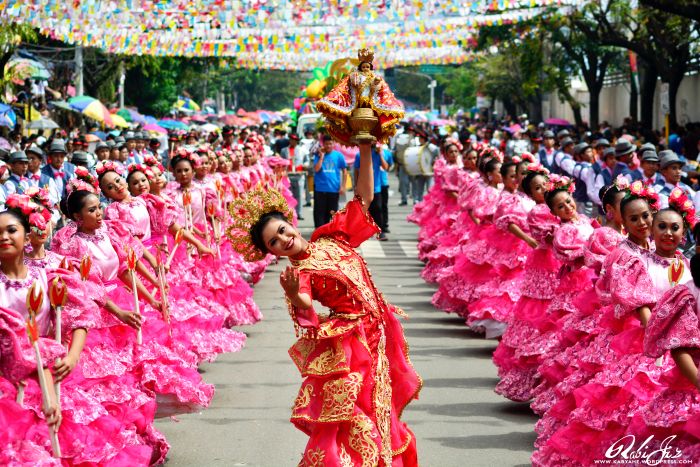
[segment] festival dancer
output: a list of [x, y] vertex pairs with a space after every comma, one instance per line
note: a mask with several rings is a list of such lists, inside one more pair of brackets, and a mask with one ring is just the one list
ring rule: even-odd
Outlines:
[[684, 214], [687, 199], [680, 189], [669, 197], [669, 208], [655, 213], [651, 229], [656, 251], [649, 251], [650, 243], [643, 233], [648, 231], [650, 208], [647, 199], [658, 201], [658, 197], [640, 181], [630, 184], [629, 197], [622, 200], [621, 209], [624, 217], [630, 219], [629, 239], [623, 242], [606, 260], [600, 282], [606, 285], [615, 306], [611, 314], [600, 322], [612, 332], [606, 349], [591, 349], [600, 352], [604, 351], [605, 360], [600, 369], [588, 382], [572, 391], [575, 404], [565, 424], [550, 436], [533, 458], [536, 465], [548, 465], [555, 459], [562, 462], [592, 463], [594, 459], [602, 458], [611, 444], [630, 432], [631, 417], [645, 409], [658, 392], [660, 376], [674, 364], [668, 356], [656, 361], [643, 354], [644, 328], [655, 311], [658, 300], [671, 288], [690, 279], [688, 262], [677, 250], [685, 233]]
[[[505, 330], [513, 306], [520, 299], [520, 288], [524, 265], [530, 252], [539, 245], [530, 235], [526, 217], [536, 204], [545, 202], [543, 193], [533, 192], [537, 196], [532, 198], [526, 193], [533, 193], [529, 188], [525, 191], [524, 187], [532, 181], [532, 174], [548, 175], [546, 169], [538, 164], [533, 164], [531, 160], [521, 160], [519, 155], [500, 166], [504, 187], [497, 202], [492, 225], [485, 227], [475, 244], [465, 254], [472, 263], [487, 262], [491, 267], [488, 281], [478, 289], [479, 298], [468, 305], [469, 313], [467, 323], [472, 329], [485, 332], [487, 339], [501, 336]], [[518, 175], [523, 168], [523, 179]]]
[[559, 272], [561, 264], [552, 251], [552, 240], [555, 232], [562, 222], [553, 214], [550, 204], [557, 193], [550, 194], [553, 190], [562, 191], [551, 183], [543, 175], [537, 174], [529, 182], [532, 191], [544, 191], [546, 204], [538, 204], [528, 214], [527, 223], [532, 237], [538, 244], [537, 248], [531, 252], [525, 264], [521, 290], [521, 297], [513, 308], [507, 328], [493, 355], [493, 360], [497, 367], [501, 379], [496, 388], [496, 392], [511, 400], [523, 402], [532, 399], [534, 389], [537, 385], [536, 372], [539, 365], [540, 352], [536, 349], [520, 350], [524, 346], [548, 330], [546, 325], [550, 324], [546, 318], [547, 310], [555, 296], [555, 292], [559, 285]]
[[[280, 276], [294, 324], [302, 336], [289, 352], [304, 378], [292, 412], [292, 422], [310, 437], [300, 465], [311, 465], [321, 462], [331, 465], [418, 465], [414, 435], [399, 418], [405, 406], [417, 396], [422, 384], [407, 355], [407, 347], [401, 326], [395, 314], [404, 315], [400, 309], [387, 303], [375, 286], [364, 261], [354, 250], [365, 240], [380, 231], [366, 212], [374, 193], [370, 144], [362, 143], [360, 147], [361, 163], [355, 198], [326, 225], [316, 230], [309, 241], [304, 240], [291, 224], [292, 212], [280, 194], [273, 190], [255, 190], [232, 202], [231, 213], [238, 213], [228, 234], [237, 249], [250, 259], [259, 259], [268, 253], [289, 257], [292, 264]], [[314, 299], [333, 310], [328, 318], [317, 315], [312, 305]]]
[[[45, 423], [35, 417], [43, 411], [49, 424], [58, 430], [58, 442], [62, 459], [71, 464], [89, 463], [107, 465], [111, 463], [146, 464], [150, 462], [154, 445], [151, 438], [142, 437], [134, 423], [128, 423], [118, 414], [128, 414], [133, 419], [133, 412], [127, 405], [129, 390], [120, 391], [122, 398], [109, 397], [110, 412], [89, 386], [83, 384], [82, 371], [86, 357], [84, 349], [88, 329], [93, 328], [98, 311], [89, 284], [82, 281], [78, 274], [58, 267], [39, 267], [24, 260], [24, 249], [31, 231], [44, 236], [51, 216], [49, 211], [26, 196], [14, 195], [7, 199], [8, 210], [0, 214], [0, 293], [3, 349], [1, 361], [4, 368], [6, 358], [12, 361], [14, 356], [17, 367], [9, 369], [3, 368], [2, 375], [19, 386], [17, 390], [0, 377], [0, 392], [5, 400], [10, 397], [16, 397], [25, 411], [15, 419], [7, 419], [2, 432], [18, 435], [24, 431], [23, 439], [43, 447], [45, 453], [51, 450]], [[56, 335], [56, 309], [51, 306], [50, 290], [57, 282], [64, 285], [67, 299], [61, 310], [61, 338], [56, 342], [61, 354], [43, 355], [43, 363], [53, 368], [46, 374], [51, 405], [42, 409], [41, 390], [34, 378], [22, 379], [22, 359], [31, 359], [23, 349], [27, 334], [11, 336], [12, 323], [26, 321], [30, 301], [27, 297], [31, 287], [38, 287], [36, 323], [37, 336], [41, 339], [43, 352], [53, 352], [47, 337]], [[13, 458], [10, 446], [5, 444], [0, 451]], [[61, 397], [54, 390], [54, 383], [62, 383]], [[16, 445], [19, 456], [27, 447]], [[36, 426], [27, 430], [27, 421]]]

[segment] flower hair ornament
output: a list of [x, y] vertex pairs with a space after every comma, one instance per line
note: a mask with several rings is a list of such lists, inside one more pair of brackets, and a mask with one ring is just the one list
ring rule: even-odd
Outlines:
[[504, 158], [503, 154], [497, 149], [489, 145], [485, 145], [479, 152], [479, 156], [481, 160], [487, 160], [492, 158], [496, 158], [500, 162], [502, 163]]
[[519, 157], [521, 161], [527, 161], [531, 163], [532, 164], [536, 163], [536, 159], [534, 155], [532, 154], [527, 152], [523, 152], [518, 156], [515, 157]]
[[199, 156], [189, 149], [184, 147], [179, 147], [176, 151], [172, 158], [172, 167], [181, 160], [187, 160], [191, 163], [193, 167], [197, 167], [202, 164]]
[[[76, 178], [94, 187], [95, 191], [99, 187], [99, 183], [97, 179], [89, 172], [87, 168], [81, 166], [77, 166], [75, 172]], [[104, 173], [108, 171], [112, 171], [119, 172], [110, 166], [104, 170], [100, 173]], [[111, 161], [107, 161], [112, 163], [112, 165], [116, 165]]]
[[33, 201], [29, 196], [17, 194], [9, 195], [5, 203], [8, 208], [18, 210], [25, 216], [27, 216], [31, 230], [40, 235], [44, 235], [46, 233], [48, 224], [51, 219], [51, 212], [47, 209]]
[[120, 175], [122, 175], [122, 168], [117, 164], [114, 161], [108, 160], [99, 162], [95, 167], [95, 172], [97, 173], [98, 177], [101, 176], [107, 172], [111, 171], [115, 172]]
[[232, 201], [229, 205], [229, 211], [231, 215], [231, 224], [226, 231], [226, 235], [230, 239], [233, 249], [242, 255], [247, 262], [254, 262], [264, 259], [266, 255], [254, 245], [251, 234], [251, 230], [266, 213], [281, 212], [291, 224], [293, 217], [293, 212], [280, 192], [272, 188], [266, 188], [259, 184], [258, 186]]
[[53, 207], [50, 198], [49, 193], [47, 188], [30, 187], [25, 190], [23, 194], [29, 197], [31, 201], [32, 201], [40, 205], [46, 209], [51, 210]]
[[143, 164], [149, 167], [158, 167], [162, 173], [164, 170], [164, 168], [160, 161], [153, 155], [152, 154], [148, 154], [144, 157], [144, 161]]
[[654, 189], [645, 185], [642, 181], [638, 180], [630, 184], [625, 190], [626, 193], [624, 199], [641, 199], [645, 200], [653, 211], [658, 211], [660, 208], [659, 197]]
[[528, 165], [525, 170], [525, 175], [529, 174], [534, 173], [547, 177], [548, 177], [550, 173], [548, 169], [541, 164], [536, 162], [533, 162]]
[[[606, 187], [601, 196], [601, 201], [607, 195], [608, 191], [614, 187], [620, 192], [624, 192], [629, 189], [630, 184], [628, 178], [621, 174], [616, 177], [616, 178], [611, 184]], [[605, 208], [603, 205], [603, 209], [605, 212]]]
[[693, 228], [697, 222], [696, 213], [693, 202], [688, 197], [684, 191], [680, 188], [676, 187], [671, 192], [668, 199], [669, 208], [679, 213], [683, 219], [686, 229], [693, 229]]
[[142, 172], [146, 176], [149, 181], [155, 180], [155, 175], [149, 166], [144, 163], [142, 164], [130, 164], [127, 169], [129, 174], [136, 172]]
[[572, 194], [575, 190], [575, 185], [572, 179], [565, 176], [561, 176], [557, 174], [552, 174], [548, 176], [548, 180], [545, 186], [545, 190], [548, 192], [554, 192], [552, 191], [562, 190]]

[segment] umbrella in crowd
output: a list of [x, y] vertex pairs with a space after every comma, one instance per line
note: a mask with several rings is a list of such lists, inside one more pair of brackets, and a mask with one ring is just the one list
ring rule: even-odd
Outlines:
[[16, 116], [11, 106], [4, 104], [0, 103], [0, 126], [7, 127], [11, 129], [15, 127], [16, 123]]
[[61, 100], [62, 101], [49, 101], [49, 105], [53, 106], [54, 107], [69, 111], [77, 111], [66, 102]]
[[143, 130], [144, 130], [155, 133], [163, 134], [167, 134], [168, 132], [166, 129], [156, 124], [145, 124], [147, 125], [143, 126]]
[[4, 69], [5, 75], [11, 76], [13, 81], [20, 84], [26, 79], [28, 78], [40, 80], [47, 80], [52, 76], [48, 70], [41, 62], [27, 58], [14, 57], [6, 64]]
[[188, 97], [179, 97], [173, 106], [175, 110], [181, 111], [192, 112], [196, 112], [200, 110], [200, 106], [198, 104]]
[[169, 119], [162, 119], [156, 123], [161, 127], [167, 129], [184, 130], [188, 130], [189, 126], [183, 122], [177, 120]]
[[571, 126], [571, 124], [568, 120], [559, 118], [552, 118], [545, 120], [545, 124], [549, 125], [558, 126]]
[[219, 127], [215, 125], [208, 123], [203, 125], [199, 126], [199, 130], [203, 132], [211, 133], [219, 131]]
[[112, 121], [113, 125], [112, 126], [120, 128], [128, 128], [130, 125], [123, 117], [117, 114], [112, 114], [110, 117]]
[[59, 128], [58, 124], [52, 120], [48, 118], [42, 117], [42, 118], [32, 121], [27, 125], [27, 129], [45, 130], [49, 130]]
[[84, 115], [96, 121], [104, 124], [107, 126], [114, 126], [109, 110], [98, 100], [92, 97], [83, 95], [74, 97], [68, 100], [68, 104], [74, 109], [80, 112]]

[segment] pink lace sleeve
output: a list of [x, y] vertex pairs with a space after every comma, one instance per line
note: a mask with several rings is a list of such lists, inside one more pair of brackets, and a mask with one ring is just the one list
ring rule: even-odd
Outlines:
[[526, 232], [530, 230], [527, 224], [527, 212], [522, 204], [518, 195], [505, 192], [504, 191], [498, 201], [494, 215], [494, 225], [501, 230], [508, 231], [509, 225], [514, 224]]
[[527, 223], [534, 239], [541, 244], [546, 244], [553, 237], [555, 229], [560, 225], [560, 220], [552, 214], [550, 210], [546, 204], [537, 204], [530, 212], [527, 217]]
[[660, 300], [653, 312], [645, 330], [644, 343], [644, 353], [648, 356], [654, 358], [660, 357], [668, 350], [684, 347], [700, 348], [700, 325], [697, 313], [697, 302], [695, 296], [691, 293], [686, 285], [681, 285], [668, 290]]
[[49, 284], [55, 277], [59, 277], [65, 282], [68, 292], [68, 298], [62, 313], [62, 329], [64, 340], [68, 337], [73, 330], [79, 328], [90, 329], [94, 327], [95, 317], [99, 314], [98, 306], [98, 302], [102, 304], [106, 301], [104, 289], [100, 287], [93, 287], [93, 283], [89, 281], [83, 282], [78, 273], [56, 268], [58, 269], [47, 269], [47, 277]]
[[[53, 252], [70, 258], [74, 267], [79, 267], [80, 260], [89, 252], [84, 244], [79, 238], [74, 236], [76, 229], [75, 223], [69, 222], [64, 228], [57, 231], [53, 238], [51, 247]], [[87, 291], [89, 298], [99, 306], [104, 306], [107, 300], [106, 291], [96, 268], [92, 268], [87, 279]]]
[[654, 305], [657, 300], [654, 287], [645, 265], [639, 257], [622, 248], [618, 248], [608, 256], [601, 271], [600, 277], [596, 283], [596, 290], [602, 302], [617, 305], [615, 311], [616, 316], [620, 317], [635, 310], [640, 307]]
[[608, 227], [601, 227], [596, 229], [589, 239], [588, 246], [584, 252], [584, 257], [585, 265], [599, 274], [604, 262], [606, 258], [619, 244], [624, 238], [620, 233]]
[[150, 216], [152, 233], [157, 234], [164, 234], [168, 229], [176, 220], [178, 216], [174, 204], [167, 203], [164, 199], [148, 193], [141, 195], [146, 203], [148, 211]]
[[362, 200], [358, 197], [356, 197], [345, 205], [346, 206], [335, 214], [329, 223], [318, 228], [312, 233], [311, 242], [323, 237], [337, 237], [341, 238], [348, 243], [351, 247], [356, 248], [363, 242], [380, 231], [379, 227], [375, 223], [368, 212], [362, 213]]
[[488, 186], [484, 188], [474, 200], [471, 206], [474, 215], [479, 219], [483, 219], [494, 214], [500, 193], [497, 189]]
[[[36, 360], [34, 351], [29, 342], [24, 319], [17, 312], [0, 306], [0, 374], [12, 382], [17, 383], [26, 378], [36, 371]], [[48, 366], [58, 358], [65, 354], [65, 350], [61, 344], [52, 339], [44, 338], [39, 338], [39, 346], [44, 366]]]
[[579, 229], [575, 224], [569, 223], [565, 223], [555, 230], [552, 243], [553, 247], [552, 250], [556, 258], [563, 262], [572, 263], [578, 259], [582, 259], [587, 246], [587, 240], [581, 234]]
[[451, 191], [455, 192], [459, 191], [460, 187], [463, 182], [463, 180], [460, 176], [461, 169], [455, 166], [451, 166], [445, 170], [443, 175], [442, 182], [442, 189], [446, 191]]
[[113, 202], [104, 209], [105, 219], [120, 225], [133, 236], [141, 236], [145, 233], [139, 230], [134, 221], [130, 206], [127, 203]]

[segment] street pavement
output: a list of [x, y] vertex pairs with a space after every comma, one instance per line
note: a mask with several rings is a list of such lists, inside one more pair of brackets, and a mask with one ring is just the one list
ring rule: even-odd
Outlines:
[[[410, 317], [404, 324], [412, 361], [425, 382], [419, 400], [409, 404], [402, 417], [414, 431], [418, 442], [419, 461], [422, 466], [528, 466], [535, 438], [534, 425], [537, 419], [527, 405], [507, 401], [493, 392], [498, 379], [491, 357], [496, 343], [469, 331], [462, 319], [433, 308], [430, 302], [435, 287], [425, 283], [419, 275], [422, 268], [416, 249], [417, 227], [405, 220], [411, 207], [397, 207], [397, 196], [390, 199], [389, 242], [368, 241], [361, 247], [377, 285], [389, 301], [403, 308]], [[172, 445], [167, 460], [167, 466], [296, 466], [308, 438], [288, 421], [301, 379], [286, 350], [294, 343], [294, 332], [278, 281], [279, 274], [288, 263], [283, 259], [279, 264], [271, 266], [265, 277], [255, 288], [255, 299], [264, 314], [264, 321], [239, 329], [249, 335], [245, 348], [238, 353], [221, 355], [215, 363], [201, 365], [201, 374], [206, 381], [217, 386], [211, 406], [203, 411], [160, 418], [156, 424]], [[311, 208], [304, 208], [301, 229], [307, 239], [311, 231]]]

